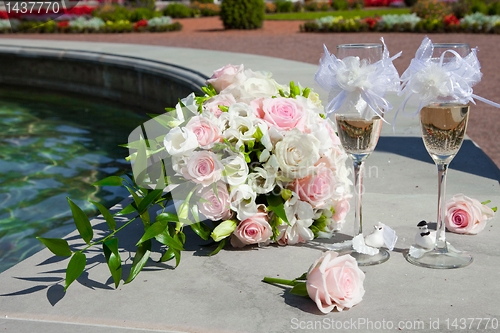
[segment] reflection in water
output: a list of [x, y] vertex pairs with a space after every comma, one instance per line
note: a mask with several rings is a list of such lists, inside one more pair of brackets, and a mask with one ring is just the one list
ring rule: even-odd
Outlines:
[[44, 247], [33, 237], [42, 235], [50, 230], [46, 237], [61, 237], [74, 229], [73, 221], [68, 221], [72, 214], [65, 197], [69, 197], [91, 216], [98, 211], [87, 200], [99, 201], [108, 207], [127, 196], [127, 192], [120, 188], [106, 186], [98, 188], [90, 184], [112, 174], [122, 174], [129, 171], [130, 165], [124, 159], [128, 150], [117, 146], [127, 142], [128, 134], [146, 119], [130, 111], [111, 107], [104, 104], [86, 102], [81, 100], [49, 94], [27, 94], [9, 90], [0, 90], [0, 273]]

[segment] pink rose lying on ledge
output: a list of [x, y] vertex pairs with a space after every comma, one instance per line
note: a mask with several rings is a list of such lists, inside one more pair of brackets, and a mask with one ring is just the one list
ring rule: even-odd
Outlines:
[[490, 201], [481, 204], [478, 200], [470, 198], [462, 194], [458, 194], [446, 202], [446, 213], [445, 220], [446, 228], [451, 232], [463, 234], [475, 235], [484, 229], [486, 225], [486, 221], [494, 217], [496, 207], [492, 209], [484, 205]]
[[365, 275], [358, 266], [356, 261], [351, 255], [345, 255], [339, 256], [337, 252], [327, 251], [317, 260], [314, 263], [306, 274], [294, 280], [288, 280], [265, 277], [263, 282], [283, 284], [292, 286], [291, 293], [303, 296], [308, 296], [314, 301], [321, 312], [326, 314], [337, 308], [338, 311], [352, 307], [360, 302], [365, 292], [363, 285]]

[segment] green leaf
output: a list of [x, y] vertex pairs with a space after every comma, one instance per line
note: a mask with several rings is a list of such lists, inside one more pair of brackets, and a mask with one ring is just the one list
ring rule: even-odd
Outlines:
[[208, 255], [211, 256], [216, 254], [225, 246], [227, 238], [219, 242], [219, 244], [217, 248], [211, 253]]
[[497, 212], [497, 207], [493, 207], [492, 210], [495, 212]]
[[160, 222], [156, 222], [152, 225], [148, 227], [144, 234], [141, 238], [136, 245], [137, 246], [142, 243], [161, 234], [167, 228], [168, 224], [168, 222], [162, 221]]
[[37, 239], [43, 243], [52, 253], [58, 256], [64, 257], [68, 257], [72, 255], [72, 251], [70, 249], [67, 241], [62, 239], [52, 238], [48, 238], [36, 237], [36, 239]]
[[[183, 251], [183, 244], [178, 237], [172, 237], [169, 232], [168, 228], [165, 228], [162, 232], [154, 236], [157, 241], [174, 249], [179, 251]], [[159, 223], [164, 223], [162, 222], [156, 222]]]
[[160, 259], [159, 262], [163, 262], [167, 261], [171, 259], [175, 256], [175, 250], [172, 248], [170, 246]]
[[152, 140], [139, 140], [131, 142], [121, 145], [118, 146], [133, 149], [139, 149], [140, 145], [142, 145], [142, 142], [145, 141], [146, 145], [150, 147], [157, 147], [157, 142]]
[[306, 286], [306, 282], [298, 282], [290, 291], [290, 293], [301, 296], [308, 296], [307, 288]]
[[192, 224], [190, 226], [195, 233], [203, 239], [207, 241], [210, 237], [212, 230], [202, 222], [198, 222], [200, 223]]
[[85, 213], [75, 204], [67, 197], [72, 213], [75, 224], [78, 230], [80, 235], [85, 242], [89, 244], [93, 237], [93, 230], [89, 220]]
[[147, 168], [147, 155], [146, 151], [147, 149], [145, 140], [144, 140], [141, 135], [141, 140], [139, 140], [139, 142], [137, 150], [137, 157], [136, 155], [135, 161], [132, 167], [135, 180], [138, 184], [144, 182], [142, 181], [146, 178]]
[[113, 217], [113, 216], [106, 207], [105, 207], [101, 204], [94, 201], [88, 201], [90, 202], [96, 206], [105, 219], [107, 224], [110, 229], [114, 231], [116, 228], [116, 222]]
[[164, 221], [169, 222], [179, 222], [179, 218], [174, 214], [168, 213], [160, 213], [156, 218], [156, 222]]
[[294, 280], [294, 281], [297, 280], [307, 280], [307, 276], [308, 272], [303, 273], [300, 277], [299, 277]]
[[181, 256], [181, 252], [177, 250], [174, 249], [174, 253], [176, 262], [175, 269], [180, 264]]
[[114, 214], [115, 216], [118, 215], [126, 215], [137, 211], [137, 210], [133, 203], [131, 203], [125, 207], [120, 211]]
[[103, 242], [103, 251], [110, 271], [112, 276], [115, 283], [115, 288], [117, 288], [120, 282], [122, 271], [121, 259], [118, 250], [118, 238], [113, 238]]
[[82, 274], [85, 268], [86, 262], [86, 255], [80, 252], [75, 252], [70, 260], [66, 270], [66, 278], [64, 291], [68, 290], [67, 289], [71, 284], [73, 282]]
[[163, 190], [157, 189], [159, 190], [154, 190], [147, 194], [147, 196], [141, 200], [137, 210], [140, 214], [144, 213], [150, 204], [154, 202], [157, 198], [161, 196]]
[[149, 257], [151, 253], [151, 245], [152, 245], [150, 240], [147, 241], [139, 245], [135, 257], [134, 257], [131, 269], [129, 276], [125, 282], [125, 284], [127, 284], [131, 282], [139, 273], [143, 268], [149, 258]]
[[[143, 198], [139, 197], [132, 189], [127, 186], [125, 186], [132, 196], [137, 207], [138, 206], [142, 203]], [[150, 225], [149, 224], [150, 220], [148, 211], [147, 210], [139, 214], [143, 223], [143, 224], [145, 227]]]
[[196, 187], [191, 191], [190, 191], [186, 198], [181, 204], [177, 213], [180, 220], [185, 219], [187, 219], [189, 215], [189, 203], [192, 196], [196, 189]]
[[118, 176], [110, 176], [108, 177], [103, 179], [99, 181], [94, 183], [93, 186], [121, 186], [124, 179]]
[[485, 204], [491, 203], [491, 200], [487, 200], [487, 201], [480, 203], [483, 205], [487, 205]]
[[290, 224], [287, 219], [286, 213], [284, 207], [284, 201], [282, 197], [273, 195], [270, 195], [266, 196], [268, 204], [268, 209], [269, 211], [273, 211], [279, 218], [289, 225], [291, 225]]

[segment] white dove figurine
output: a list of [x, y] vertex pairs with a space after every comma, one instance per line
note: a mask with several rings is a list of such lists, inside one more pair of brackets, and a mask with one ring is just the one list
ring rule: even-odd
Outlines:
[[433, 249], [435, 244], [436, 235], [436, 231], [429, 231], [428, 229], [428, 225], [426, 221], [422, 221], [417, 224], [417, 226], [419, 230], [415, 236], [415, 244], [422, 248], [427, 249]]
[[384, 226], [383, 224], [379, 222], [377, 226], [375, 224], [373, 232], [365, 237], [365, 244], [368, 246], [376, 248], [379, 248], [385, 245], [384, 240], [383, 234]]

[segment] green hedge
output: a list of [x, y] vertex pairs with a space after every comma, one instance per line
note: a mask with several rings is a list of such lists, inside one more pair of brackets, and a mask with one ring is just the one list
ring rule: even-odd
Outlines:
[[265, 14], [265, 4], [263, 0], [223, 0], [220, 13], [221, 18], [226, 29], [256, 29], [262, 27]]

